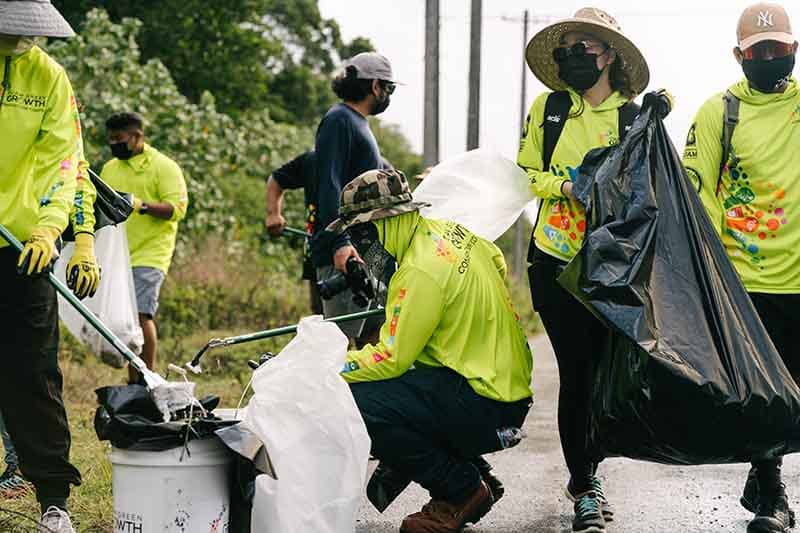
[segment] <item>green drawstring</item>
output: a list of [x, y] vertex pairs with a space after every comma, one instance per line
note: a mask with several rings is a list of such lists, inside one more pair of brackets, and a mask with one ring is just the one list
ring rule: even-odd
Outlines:
[[11, 59], [10, 55], [5, 57], [4, 74], [2, 84], [3, 91], [2, 96], [0, 99], [0, 107], [1, 107], [6, 98], [11, 86], [10, 83], [10, 71]]

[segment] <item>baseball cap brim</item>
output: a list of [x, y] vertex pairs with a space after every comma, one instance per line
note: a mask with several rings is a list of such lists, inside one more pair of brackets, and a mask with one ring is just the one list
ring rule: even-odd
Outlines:
[[69, 24], [54, 6], [50, 2], [26, 0], [16, 0], [12, 1], [0, 1], [0, 34], [31, 37], [55, 37], [64, 38], [73, 37], [75, 33]]
[[417, 211], [422, 208], [431, 206], [425, 202], [415, 202], [411, 201], [387, 207], [380, 208], [364, 212], [351, 217], [340, 217], [329, 224], [325, 230], [336, 234], [340, 234], [353, 226], [363, 223], [396, 216], [413, 211]]
[[743, 40], [739, 43], [739, 47], [741, 50], [745, 50], [760, 42], [767, 41], [775, 41], [787, 44], [793, 44], [796, 39], [792, 34], [784, 32], [764, 32], [762, 33], [757, 33]]

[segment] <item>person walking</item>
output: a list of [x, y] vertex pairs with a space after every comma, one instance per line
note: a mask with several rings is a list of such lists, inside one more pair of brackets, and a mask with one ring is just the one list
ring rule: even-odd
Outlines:
[[[795, 338], [796, 312], [800, 307], [800, 228], [792, 216], [793, 210], [800, 206], [800, 134], [800, 87], [792, 76], [798, 44], [793, 35], [789, 16], [782, 6], [772, 3], [757, 3], [743, 10], [737, 26], [737, 42], [732, 55], [743, 70], [744, 78], [723, 92], [710, 97], [699, 110], [688, 133], [683, 159], [684, 165], [761, 320], [783, 361], [796, 382], [800, 383], [800, 351]], [[755, 514], [747, 529], [748, 533], [780, 533], [793, 527], [795, 520], [781, 477], [782, 458], [754, 460], [740, 501], [744, 507]]]
[[[188, 194], [182, 171], [176, 162], [145, 142], [144, 120], [138, 113], [124, 112], [109, 117], [106, 122], [108, 138], [114, 158], [105, 164], [101, 172], [101, 178], [113, 188], [133, 195], [134, 212], [125, 224], [129, 244], [139, 319], [144, 337], [144, 344], [141, 356], [148, 368], [153, 369], [156, 361], [158, 336], [155, 318], [158, 308], [160, 289], [168, 273], [175, 247], [179, 223], [185, 217], [188, 206]], [[136, 383], [140, 377], [133, 368], [129, 366], [129, 380]]]
[[[649, 83], [649, 68], [643, 55], [634, 43], [623, 34], [617, 21], [605, 11], [591, 7], [581, 9], [571, 18], [549, 25], [536, 34], [527, 45], [526, 60], [534, 75], [551, 90], [536, 98], [529, 112], [520, 145], [518, 164], [526, 171], [532, 192], [540, 198], [540, 205], [529, 248], [529, 275], [533, 307], [539, 314], [554, 350], [558, 364], [560, 384], [558, 408], [558, 425], [561, 444], [570, 478], [566, 486], [566, 496], [574, 502], [573, 532], [596, 533], [605, 531], [607, 522], [613, 520], [613, 512], [596, 472], [600, 458], [592, 455], [587, 439], [594, 358], [610, 333], [603, 324], [576, 299], [559, 285], [557, 278], [569, 260], [573, 258], [581, 247], [587, 223], [583, 206], [572, 195], [573, 180], [585, 155], [593, 149], [620, 143], [640, 109], [632, 101]], [[661, 93], [650, 96], [649, 105], [665, 103], [666, 95]]]

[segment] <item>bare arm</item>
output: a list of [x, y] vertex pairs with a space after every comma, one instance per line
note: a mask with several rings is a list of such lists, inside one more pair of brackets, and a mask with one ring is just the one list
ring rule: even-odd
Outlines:
[[140, 214], [148, 215], [163, 220], [169, 220], [173, 217], [174, 211], [174, 206], [168, 202], [154, 203], [143, 202], [142, 205], [145, 209], [140, 208]]
[[269, 233], [274, 236], [280, 235], [283, 231], [286, 225], [285, 219], [282, 215], [282, 209], [284, 193], [283, 189], [273, 176], [270, 176], [266, 184], [266, 199], [267, 215], [265, 224]]

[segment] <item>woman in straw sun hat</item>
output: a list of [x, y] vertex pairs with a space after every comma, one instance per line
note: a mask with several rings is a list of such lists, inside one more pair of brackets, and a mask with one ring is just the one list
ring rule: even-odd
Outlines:
[[[631, 100], [647, 87], [649, 80], [649, 66], [637, 46], [623, 34], [617, 21], [602, 9], [582, 8], [573, 17], [548, 26], [536, 34], [527, 45], [526, 62], [539, 80], [552, 91], [539, 96], [531, 107], [521, 141], [518, 162], [527, 172], [533, 193], [540, 198], [540, 207], [529, 250], [529, 275], [533, 305], [540, 315], [556, 355], [560, 377], [559, 410], [558, 418], [561, 443], [570, 476], [566, 489], [567, 496], [575, 502], [574, 532], [605, 532], [605, 524], [614, 517], [596, 474], [597, 466], [587, 447], [587, 436], [593, 355], [608, 337], [606, 328], [573, 297], [558, 285], [556, 279], [562, 268], [580, 250], [586, 225], [585, 211], [572, 195], [572, 181], [586, 153], [595, 148], [614, 145], [621, 139], [640, 109]], [[656, 105], [663, 116], [666, 96], [657, 93], [645, 99]]]
[[0, 239], [0, 280], [4, 295], [0, 302], [0, 322], [11, 334], [0, 339], [0, 409], [17, 452], [22, 473], [33, 485], [43, 512], [39, 531], [51, 533], [75, 533], [66, 508], [71, 485], [81, 484], [80, 472], [69, 462], [70, 434], [62, 398], [62, 376], [58, 367], [58, 310], [55, 291], [41, 273], [55, 255], [55, 242], [66, 226], [74, 202], [81, 142], [79, 116], [71, 85], [63, 68], [32, 42], [34, 37], [71, 37], [75, 33], [48, 0], [0, 0], [0, 154], [0, 223], [26, 244], [21, 254]]

